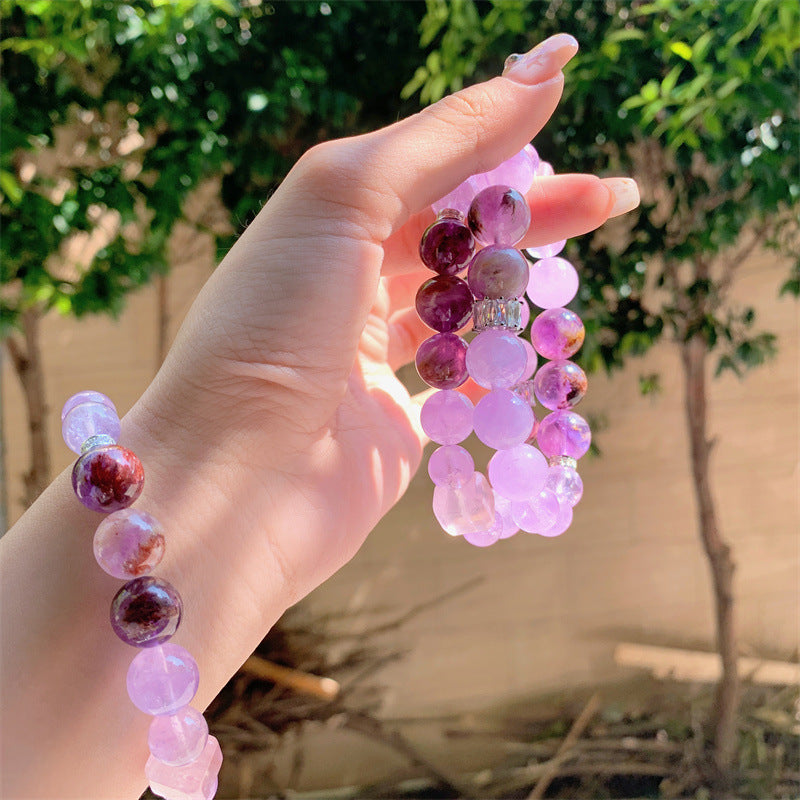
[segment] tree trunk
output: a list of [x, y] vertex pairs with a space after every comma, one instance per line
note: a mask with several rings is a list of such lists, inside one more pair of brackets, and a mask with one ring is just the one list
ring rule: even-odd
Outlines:
[[738, 653], [734, 611], [733, 576], [735, 567], [730, 546], [721, 536], [710, 485], [709, 470], [709, 459], [712, 443], [708, 440], [706, 431], [707, 415], [706, 364], [708, 352], [706, 343], [701, 336], [695, 336], [681, 346], [685, 383], [685, 407], [690, 438], [692, 467], [698, 514], [700, 536], [710, 564], [716, 610], [717, 646], [722, 662], [722, 675], [717, 688], [711, 723], [713, 734], [713, 765], [720, 788], [724, 791], [731, 785], [733, 765], [736, 748], [739, 693], [739, 680], [737, 667]]
[[2, 391], [3, 387], [3, 351], [0, 347], [0, 536], [4, 535], [8, 529], [8, 499], [6, 473], [6, 461], [4, 415], [4, 403]]
[[157, 312], [158, 320], [156, 366], [156, 372], [160, 369], [165, 359], [168, 348], [169, 306], [167, 275], [159, 275], [156, 280], [157, 286]]
[[47, 438], [46, 421], [47, 408], [45, 400], [43, 367], [41, 357], [39, 337], [40, 311], [35, 308], [27, 309], [21, 316], [24, 342], [24, 348], [11, 336], [6, 341], [7, 349], [22, 387], [26, 403], [30, 449], [30, 469], [24, 476], [25, 493], [24, 503], [27, 509], [48, 485], [50, 478], [50, 456]]

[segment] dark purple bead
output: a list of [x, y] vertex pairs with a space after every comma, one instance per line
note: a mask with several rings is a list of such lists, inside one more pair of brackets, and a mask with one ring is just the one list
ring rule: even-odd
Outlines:
[[418, 315], [426, 325], [439, 332], [452, 332], [464, 327], [471, 317], [473, 299], [472, 294], [466, 282], [454, 276], [439, 276], [428, 280], [421, 285], [417, 293], [415, 304]]
[[129, 580], [117, 593], [111, 603], [110, 618], [112, 627], [120, 639], [127, 644], [139, 647], [150, 647], [165, 643], [177, 630], [182, 616], [182, 601], [176, 589], [166, 581], [149, 575]]
[[140, 496], [144, 483], [144, 472], [138, 457], [131, 451], [118, 445], [108, 445], [91, 449], [76, 460], [72, 473], [72, 484], [78, 498], [88, 509], [109, 513], [129, 506]]
[[442, 216], [429, 226], [424, 233], [420, 243], [420, 257], [428, 268], [442, 275], [454, 275], [466, 268], [474, 252], [475, 242], [472, 232], [462, 219], [446, 216]]
[[526, 289], [529, 276], [528, 262], [519, 250], [513, 248], [490, 245], [476, 253], [469, 267], [467, 277], [468, 285], [476, 299], [514, 299], [522, 296]]
[[439, 333], [424, 341], [418, 349], [416, 356], [416, 367], [421, 378], [429, 385], [439, 389], [455, 389], [466, 381], [468, 376], [466, 361], [467, 344], [458, 335], [451, 333]]

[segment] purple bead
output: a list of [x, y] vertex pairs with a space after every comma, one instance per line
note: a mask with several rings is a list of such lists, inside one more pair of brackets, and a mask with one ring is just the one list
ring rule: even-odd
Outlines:
[[526, 252], [534, 258], [540, 259], [544, 259], [556, 256], [563, 251], [566, 244], [566, 240], [561, 240], [550, 244], [546, 244], [535, 248], [527, 248]]
[[497, 450], [510, 448], [522, 443], [528, 438], [533, 425], [533, 411], [527, 402], [508, 389], [495, 389], [483, 397], [475, 407], [473, 418], [474, 429], [477, 436], [484, 444]]
[[532, 145], [527, 145], [526, 147], [494, 169], [473, 177], [473, 184], [481, 190], [490, 187], [500, 185], [514, 188], [520, 194], [525, 195], [532, 185], [539, 162], [539, 157]]
[[492, 527], [484, 531], [464, 534], [463, 539], [472, 545], [479, 547], [487, 547], [496, 543], [501, 537], [503, 522], [500, 516], [496, 511], [495, 516], [495, 521]]
[[534, 379], [534, 391], [537, 399], [546, 409], [553, 410], [571, 408], [578, 404], [585, 394], [587, 389], [587, 379], [585, 374], [579, 366], [570, 360], [558, 360], [549, 362], [540, 369]]
[[129, 506], [139, 497], [144, 485], [144, 473], [141, 463], [133, 452], [118, 445], [109, 445], [91, 449], [77, 460], [72, 470], [72, 484], [78, 499], [89, 509], [102, 512], [112, 512]]
[[420, 244], [420, 255], [422, 260], [428, 268], [442, 275], [454, 275], [464, 269], [468, 264], [474, 252], [475, 242], [472, 233], [463, 220], [450, 216], [443, 215], [428, 227], [422, 237]]
[[514, 522], [513, 518], [512, 501], [495, 492], [495, 506], [496, 514], [499, 514], [502, 522], [502, 529], [500, 535], [501, 539], [509, 538], [519, 532], [519, 526]]
[[112, 628], [121, 640], [127, 644], [138, 647], [153, 647], [164, 643], [178, 630], [182, 613], [182, 601], [176, 589], [165, 580], [149, 576], [143, 576], [129, 581], [116, 593], [111, 604], [110, 617]]
[[199, 685], [199, 672], [196, 662], [185, 649], [171, 642], [143, 649], [133, 659], [127, 672], [127, 688], [130, 699], [143, 712], [154, 715], [172, 715], [192, 700]]
[[494, 495], [488, 481], [482, 473], [476, 471], [472, 477], [459, 487], [452, 487], [444, 485], [436, 486], [434, 491], [433, 506], [434, 515], [444, 531], [453, 536], [482, 532], [492, 527], [495, 521]]
[[454, 333], [439, 333], [426, 340], [419, 346], [416, 356], [416, 368], [421, 378], [429, 385], [439, 389], [454, 389], [466, 382], [468, 375], [466, 364], [467, 343]]
[[430, 439], [439, 444], [446, 445], [457, 444], [467, 438], [472, 431], [473, 404], [466, 396], [459, 392], [452, 390], [446, 390], [433, 393], [424, 403], [421, 410], [420, 419], [423, 430]]
[[526, 329], [530, 320], [531, 312], [530, 307], [528, 303], [524, 298], [520, 298], [521, 305], [520, 320], [520, 325], [522, 330]]
[[527, 365], [528, 358], [523, 342], [513, 333], [500, 329], [487, 329], [475, 336], [469, 345], [466, 357], [466, 365], [470, 376], [477, 383], [486, 388], [509, 388], [519, 381]]
[[556, 497], [549, 489], [544, 489], [529, 502], [512, 502], [512, 512], [514, 521], [521, 529], [529, 533], [538, 533], [551, 527], [556, 521], [560, 507]]
[[573, 509], [567, 502], [560, 502], [559, 511], [553, 524], [544, 530], [538, 531], [539, 535], [550, 538], [558, 536], [565, 532], [571, 525], [573, 517]]
[[208, 738], [208, 725], [202, 713], [188, 705], [171, 715], [155, 716], [150, 725], [148, 735], [148, 743], [151, 754], [162, 763], [171, 766], [182, 766], [196, 760], [202, 753], [206, 746]]
[[585, 335], [585, 329], [579, 316], [570, 310], [562, 308], [554, 308], [543, 311], [534, 319], [531, 329], [531, 340], [534, 347], [539, 354], [546, 358], [555, 360], [568, 358], [578, 351], [583, 343]]
[[472, 178], [468, 178], [447, 195], [432, 204], [432, 208], [435, 213], [440, 216], [449, 212], [455, 212], [465, 218], [471, 203], [478, 190]]
[[213, 736], [208, 736], [205, 746], [199, 757], [183, 766], [169, 766], [151, 755], [145, 765], [145, 773], [152, 791], [158, 795], [173, 800], [212, 800], [216, 792], [218, 784], [218, 776], [222, 763], [222, 753], [217, 739]]
[[428, 280], [421, 285], [416, 295], [415, 306], [420, 319], [431, 328], [440, 332], [453, 332], [465, 326], [471, 317], [473, 300], [472, 294], [466, 282], [454, 276], [440, 276]]
[[134, 509], [128, 508], [109, 514], [100, 524], [96, 530], [93, 542], [94, 555], [98, 563], [104, 571], [116, 578], [128, 579], [141, 576], [150, 572], [161, 562], [165, 548], [165, 538], [160, 523], [148, 513]]
[[519, 191], [508, 186], [491, 186], [480, 191], [473, 200], [468, 213], [467, 221], [477, 241], [486, 244], [496, 244], [504, 246], [512, 246], [521, 240], [530, 226], [531, 216], [527, 201]]
[[582, 498], [583, 490], [583, 483], [576, 469], [567, 465], [557, 464], [549, 467], [546, 487], [555, 493], [561, 503], [566, 502], [570, 507], [574, 507]]
[[526, 351], [526, 366], [519, 380], [524, 381], [530, 380], [536, 371], [538, 364], [538, 357], [536, 351], [528, 340], [524, 339], [520, 339]]
[[79, 392], [73, 395], [67, 400], [62, 408], [61, 415], [62, 423], [66, 416], [73, 408], [86, 403], [104, 405], [116, 413], [116, 407], [110, 398], [99, 392], [89, 390]]
[[461, 486], [472, 477], [475, 471], [473, 459], [467, 450], [455, 443], [438, 448], [431, 455], [428, 462], [428, 473], [434, 484], [438, 486], [443, 485], [455, 488]]
[[[120, 435], [120, 422], [116, 410], [111, 406], [95, 401], [90, 401], [69, 405], [74, 398], [70, 398], [65, 407], [66, 411], [62, 420], [62, 436], [69, 449], [78, 454], [82, 453], [82, 446], [86, 441], [95, 436], [105, 436], [115, 443]], [[97, 394], [92, 392], [86, 392], [80, 394]]]
[[539, 177], [551, 176], [554, 175], [554, 170], [551, 163], [541, 160], [540, 160], [536, 170], [536, 176]]
[[488, 466], [488, 473], [491, 484], [496, 493], [513, 501], [527, 501], [536, 496], [544, 488], [548, 473], [547, 461], [539, 450], [529, 444], [520, 444], [511, 448], [497, 451], [490, 460]]
[[555, 308], [564, 306], [574, 298], [578, 290], [579, 282], [577, 272], [572, 264], [564, 258], [552, 257], [535, 262], [530, 268], [530, 275], [527, 290], [528, 296], [535, 305], [544, 309]]
[[578, 460], [588, 451], [591, 441], [591, 434], [589, 426], [585, 419], [573, 411], [565, 410], [559, 410], [549, 414], [541, 421], [537, 435], [537, 440], [542, 453], [549, 458], [560, 456], [567, 456]]
[[476, 299], [512, 299], [521, 297], [524, 293], [528, 282], [528, 263], [520, 251], [513, 248], [490, 245], [479, 251], [470, 263], [467, 278], [469, 286]]

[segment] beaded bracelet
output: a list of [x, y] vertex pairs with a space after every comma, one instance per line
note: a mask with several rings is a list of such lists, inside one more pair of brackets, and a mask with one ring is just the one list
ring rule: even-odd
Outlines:
[[178, 629], [182, 614], [182, 600], [176, 589], [165, 580], [149, 575], [164, 557], [165, 539], [161, 524], [146, 512], [128, 508], [141, 494], [144, 484], [144, 470], [135, 453], [117, 444], [120, 433], [120, 422], [113, 402], [101, 393], [86, 390], [71, 397], [62, 408], [62, 435], [68, 447], [79, 455], [72, 472], [72, 484], [78, 498], [88, 509], [109, 514], [95, 530], [93, 551], [100, 568], [114, 577], [127, 580], [112, 599], [110, 617], [112, 629], [124, 643], [143, 649], [134, 657], [127, 672], [127, 691], [135, 706], [153, 717], [147, 738], [151, 754], [144, 769], [152, 791], [168, 800], [211, 800], [216, 793], [222, 756], [218, 740], [209, 734], [204, 715], [189, 705], [199, 686], [199, 672], [195, 660], [185, 649], [169, 640]]
[[[579, 284], [576, 270], [567, 260], [557, 257], [565, 245], [565, 240], [527, 252], [537, 260], [530, 269], [524, 254], [515, 248], [528, 231], [531, 214], [524, 196], [537, 175], [552, 174], [552, 167], [541, 161], [531, 144], [493, 171], [472, 177], [432, 206], [438, 218], [424, 233], [419, 247], [422, 262], [439, 276], [422, 283], [415, 301], [421, 321], [438, 332], [420, 345], [415, 362], [422, 380], [438, 390], [424, 404], [420, 416], [424, 432], [440, 446], [429, 458], [428, 471], [434, 484], [433, 515], [446, 532], [483, 548], [522, 530], [550, 537], [566, 532], [583, 489], [575, 463], [589, 448], [591, 436], [587, 421], [571, 410], [587, 392], [586, 376], [578, 365], [569, 360], [584, 342], [584, 327], [578, 315], [563, 307], [574, 298]], [[470, 453], [459, 445], [473, 430], [479, 440], [496, 451], [488, 463], [488, 478], [476, 469]], [[474, 406], [466, 395], [455, 390], [469, 378], [490, 391]], [[519, 336], [530, 320], [530, 308], [522, 295], [526, 294], [542, 311], [531, 324], [531, 344]], [[472, 319], [476, 335], [468, 345], [456, 333]], [[538, 423], [533, 409], [537, 399], [550, 412]], [[538, 355], [551, 360], [537, 371]], [[467, 269], [466, 281], [456, 276]]]

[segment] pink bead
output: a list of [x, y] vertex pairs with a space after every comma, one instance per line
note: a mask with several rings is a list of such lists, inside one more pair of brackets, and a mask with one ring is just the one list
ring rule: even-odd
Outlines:
[[538, 531], [539, 535], [550, 538], [558, 536], [565, 532], [571, 525], [573, 517], [573, 509], [567, 502], [561, 502], [559, 506], [559, 511], [553, 524], [544, 530]]
[[583, 343], [585, 335], [585, 329], [579, 316], [572, 311], [564, 308], [553, 308], [541, 312], [533, 321], [531, 329], [531, 341], [538, 354], [549, 359], [567, 359], [578, 351]]
[[505, 450], [498, 450], [489, 461], [488, 468], [489, 479], [495, 492], [513, 501], [527, 501], [538, 494], [544, 487], [548, 473], [548, 464], [541, 452], [531, 445], [521, 444]]
[[512, 187], [523, 195], [529, 190], [533, 182], [539, 162], [539, 157], [532, 145], [527, 145], [525, 148], [493, 170], [473, 176], [471, 181], [475, 188], [479, 191], [492, 186], [501, 185]]
[[503, 524], [499, 514], [496, 512], [494, 525], [489, 530], [473, 533], [466, 533], [463, 538], [471, 545], [479, 547], [487, 547], [493, 545], [501, 538], [502, 524]]
[[148, 513], [131, 508], [127, 508], [109, 514], [99, 525], [94, 535], [93, 546], [95, 558], [103, 570], [114, 577], [126, 580], [148, 574], [159, 564], [164, 554], [165, 540], [160, 523]]
[[577, 272], [572, 264], [565, 259], [556, 257], [548, 257], [535, 262], [530, 268], [527, 295], [536, 306], [544, 309], [555, 308], [564, 306], [574, 298], [578, 290], [579, 282]]
[[474, 430], [479, 439], [488, 446], [499, 450], [509, 448], [522, 443], [528, 438], [533, 425], [533, 411], [527, 402], [508, 389], [495, 389], [482, 398], [475, 407], [473, 418]]
[[523, 195], [515, 189], [505, 185], [494, 185], [480, 191], [473, 200], [468, 213], [467, 221], [477, 241], [486, 244], [495, 244], [503, 246], [513, 246], [523, 238], [530, 225], [531, 215], [527, 201]]
[[587, 389], [587, 379], [585, 374], [579, 366], [570, 360], [557, 360], [546, 363], [538, 372], [534, 380], [534, 391], [537, 399], [546, 409], [553, 410], [571, 408], [578, 404], [585, 394]]
[[460, 487], [438, 486], [434, 489], [433, 510], [437, 520], [446, 533], [454, 536], [481, 532], [493, 527], [495, 520], [494, 495], [488, 482], [482, 473], [477, 472]]
[[172, 766], [182, 766], [197, 759], [205, 749], [208, 738], [208, 725], [202, 713], [190, 706], [185, 706], [174, 714], [155, 716], [150, 725], [148, 735], [148, 744], [152, 755], [163, 763]]
[[520, 325], [523, 331], [527, 328], [530, 321], [531, 312], [529, 304], [525, 298], [520, 298], [521, 305], [520, 318]]
[[475, 382], [486, 388], [509, 388], [520, 380], [528, 361], [527, 354], [521, 340], [514, 334], [504, 329], [489, 329], [480, 333], [470, 342], [466, 357], [466, 363], [469, 374]]
[[576, 459], [581, 458], [588, 450], [591, 443], [591, 432], [588, 424], [585, 419], [573, 411], [565, 410], [559, 410], [547, 415], [541, 422], [537, 434], [537, 440], [542, 453], [549, 458], [560, 456], [566, 456]]
[[527, 339], [520, 339], [526, 351], [527, 360], [525, 369], [519, 380], [524, 381], [531, 379], [536, 371], [538, 364], [538, 357], [536, 351]]
[[495, 492], [495, 506], [496, 514], [499, 514], [502, 522], [502, 529], [500, 535], [501, 539], [509, 538], [519, 532], [519, 526], [514, 522], [513, 517], [512, 501]]
[[562, 252], [566, 244], [566, 240], [561, 240], [556, 242], [539, 246], [535, 248], [527, 248], [526, 252], [533, 258], [542, 259], [549, 258], [557, 255]]
[[566, 465], [557, 464], [549, 467], [546, 487], [555, 493], [561, 503], [566, 502], [570, 507], [574, 507], [582, 498], [583, 490], [583, 484], [579, 474], [574, 468]]
[[554, 170], [551, 163], [541, 160], [540, 161], [536, 170], [536, 176], [539, 177], [550, 176], [554, 175]]
[[423, 430], [430, 439], [436, 443], [446, 445], [457, 444], [467, 438], [472, 431], [473, 403], [463, 394], [454, 390], [444, 390], [433, 393], [425, 402], [421, 410], [420, 420]]
[[212, 800], [218, 786], [218, 775], [222, 762], [222, 753], [217, 739], [213, 736], [208, 736], [205, 747], [199, 757], [193, 761], [182, 766], [171, 766], [163, 763], [151, 755], [148, 759], [145, 769], [146, 776], [153, 792], [169, 800]]
[[[120, 434], [120, 421], [116, 411], [113, 407], [100, 402], [90, 401], [69, 405], [74, 398], [70, 398], [65, 406], [66, 412], [62, 420], [62, 436], [69, 449], [76, 453], [81, 454], [83, 444], [89, 439], [95, 436], [108, 436], [107, 444], [118, 442]], [[98, 393], [86, 392], [80, 394], [93, 395]]]
[[196, 662], [185, 649], [171, 642], [145, 649], [135, 656], [130, 665], [127, 675], [127, 690], [132, 701], [140, 710], [153, 715], [172, 714], [189, 703], [196, 693], [199, 683], [199, 672]]
[[453, 444], [440, 447], [432, 453], [428, 462], [428, 473], [435, 485], [445, 485], [455, 488], [462, 485], [471, 478], [475, 470], [472, 457], [468, 451], [458, 445]]
[[112, 400], [104, 394], [94, 391], [89, 390], [79, 392], [72, 396], [67, 400], [62, 408], [61, 415], [62, 423], [66, 416], [73, 408], [86, 403], [104, 405], [116, 413], [116, 408]]
[[531, 533], [538, 533], [553, 526], [559, 513], [559, 504], [555, 494], [544, 488], [540, 493], [529, 502], [512, 502], [512, 511], [514, 522], [524, 531]]
[[465, 217], [472, 201], [478, 190], [471, 179], [467, 179], [447, 195], [432, 204], [433, 211], [438, 215], [444, 210], [451, 209], [459, 212]]

